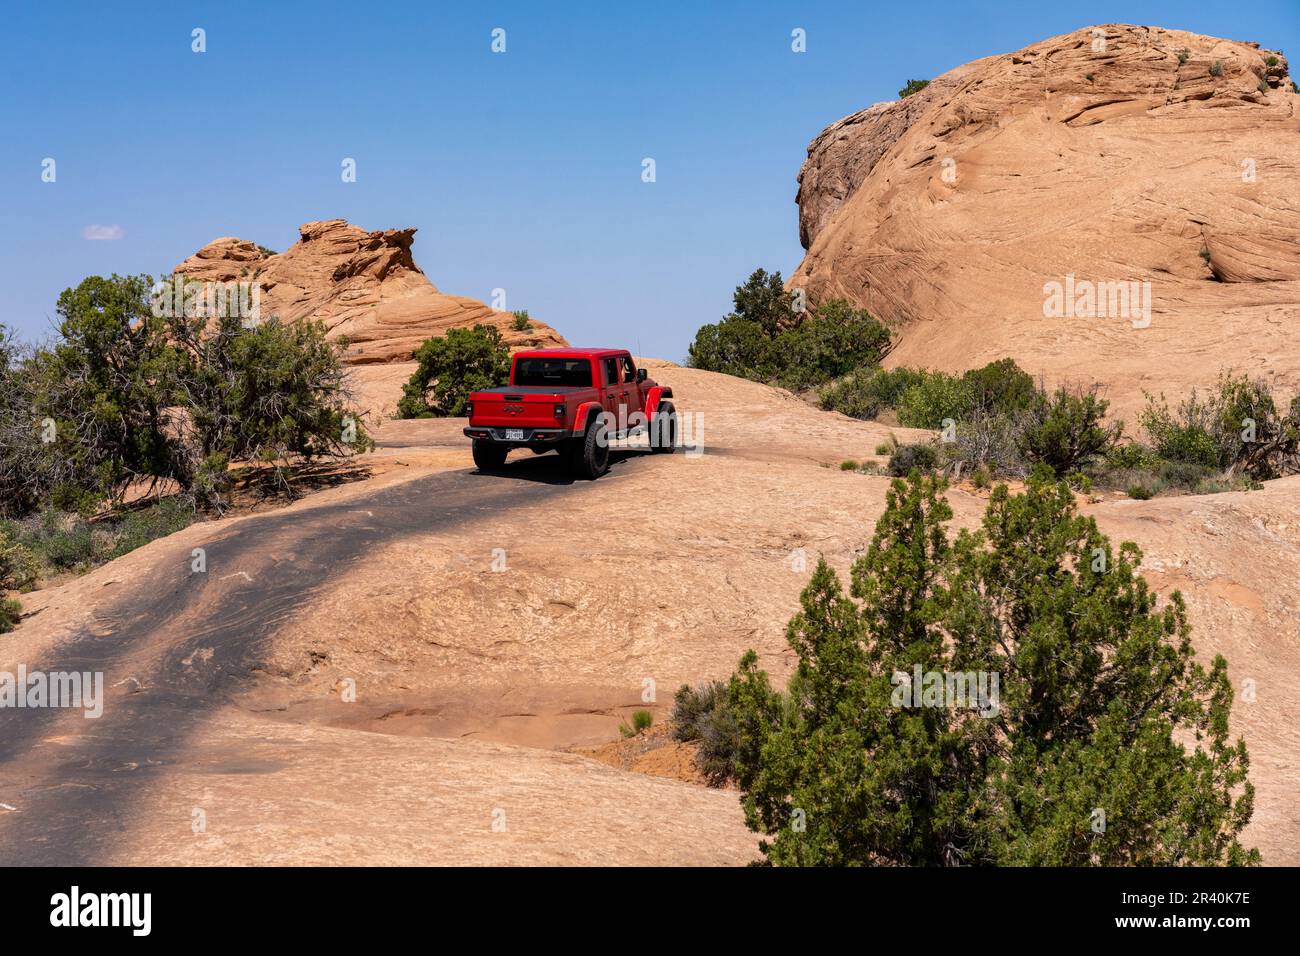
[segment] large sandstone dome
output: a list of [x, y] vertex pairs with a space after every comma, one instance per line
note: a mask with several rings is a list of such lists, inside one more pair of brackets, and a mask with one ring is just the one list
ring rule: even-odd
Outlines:
[[511, 348], [564, 346], [569, 343], [552, 328], [532, 318], [528, 331], [515, 331], [513, 314], [495, 310], [475, 299], [441, 293], [414, 262], [411, 250], [415, 228], [369, 232], [338, 219], [307, 223], [300, 227], [300, 240], [283, 253], [269, 255], [252, 242], [231, 237], [217, 238], [177, 267], [175, 272], [195, 280], [221, 282], [256, 281], [261, 288], [261, 315], [278, 315], [283, 321], [322, 320], [331, 337], [346, 336], [349, 342], [347, 360], [352, 364], [407, 362], [421, 343], [452, 328], [481, 324], [495, 326]]
[[[887, 363], [958, 371], [1009, 355], [1050, 382], [1102, 383], [1117, 413], [1132, 418], [1146, 389], [1173, 395], [1210, 382], [1226, 367], [1266, 376], [1288, 395], [1300, 388], [1300, 108], [1283, 54], [1246, 43], [1151, 27], [1110, 25], [1088, 28], [956, 68], [902, 101], [878, 104], [834, 123], [813, 141], [799, 178], [800, 231], [807, 254], [789, 284], [807, 289], [812, 303], [843, 296], [892, 324], [900, 341]], [[1149, 283], [1150, 320], [1081, 309], [1054, 318], [1043, 314], [1050, 282], [1068, 289], [1117, 282]]]

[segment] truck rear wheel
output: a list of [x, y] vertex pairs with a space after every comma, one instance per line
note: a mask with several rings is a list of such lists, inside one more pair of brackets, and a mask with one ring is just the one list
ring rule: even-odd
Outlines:
[[473, 443], [472, 450], [474, 463], [480, 471], [489, 471], [499, 469], [504, 465], [508, 452], [507, 448], [492, 442], [476, 439]]
[[650, 433], [652, 452], [658, 454], [672, 454], [676, 448], [678, 421], [674, 406], [670, 403], [666, 402], [660, 405], [656, 412], [656, 419], [651, 422]]
[[574, 440], [571, 450], [571, 467], [576, 476], [591, 480], [599, 477], [607, 471], [609, 466], [609, 451], [608, 432], [604, 423], [597, 418], [589, 424], [583, 436]]

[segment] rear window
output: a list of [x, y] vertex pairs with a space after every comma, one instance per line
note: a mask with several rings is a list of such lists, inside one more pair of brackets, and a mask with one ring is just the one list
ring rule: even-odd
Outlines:
[[514, 386], [555, 386], [592, 387], [591, 363], [588, 359], [578, 358], [563, 358], [529, 357], [516, 360]]

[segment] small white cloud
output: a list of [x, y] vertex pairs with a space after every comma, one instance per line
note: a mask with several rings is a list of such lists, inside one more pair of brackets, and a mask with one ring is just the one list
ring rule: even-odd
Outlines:
[[82, 231], [82, 237], [86, 240], [120, 240], [124, 238], [124, 229], [119, 225], [108, 225], [92, 224], [84, 227]]

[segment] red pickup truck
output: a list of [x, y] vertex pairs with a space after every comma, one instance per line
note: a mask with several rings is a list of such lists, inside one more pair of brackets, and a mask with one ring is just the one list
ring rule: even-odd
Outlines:
[[539, 454], [554, 449], [567, 459], [576, 474], [593, 480], [608, 470], [610, 440], [648, 432], [652, 452], [673, 453], [677, 438], [677, 417], [672, 401], [672, 390], [648, 378], [646, 370], [637, 368], [629, 351], [612, 349], [565, 349], [522, 351], [514, 354], [508, 386], [473, 392], [469, 398], [469, 423], [463, 433], [473, 440], [473, 458], [480, 471], [501, 468], [510, 449], [525, 448]]

